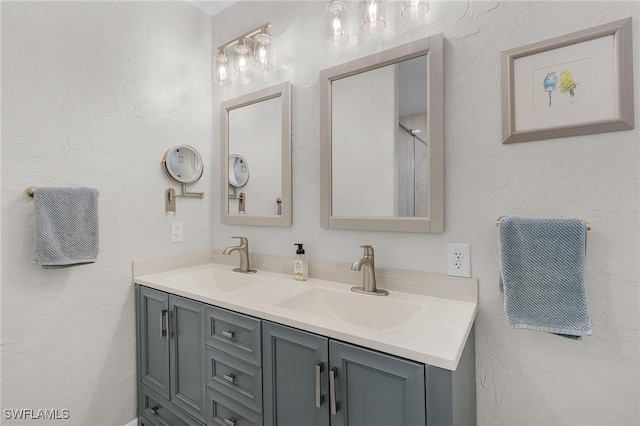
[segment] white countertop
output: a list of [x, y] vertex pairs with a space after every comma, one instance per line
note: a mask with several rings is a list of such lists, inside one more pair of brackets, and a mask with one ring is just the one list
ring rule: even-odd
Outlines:
[[350, 292], [350, 285], [317, 279], [296, 282], [291, 275], [260, 271], [256, 274], [243, 274], [231, 272], [233, 267], [220, 264], [210, 263], [193, 267], [133, 277], [135, 283], [170, 293], [351, 343], [450, 370], [455, 370], [473, 324], [477, 309], [477, 303], [431, 296], [427, 295], [429, 283], [425, 283], [425, 295], [393, 291], [387, 296], [376, 296]]

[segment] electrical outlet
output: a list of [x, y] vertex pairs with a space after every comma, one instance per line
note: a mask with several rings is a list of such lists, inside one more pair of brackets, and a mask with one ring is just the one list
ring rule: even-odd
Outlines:
[[170, 241], [173, 242], [182, 242], [184, 237], [183, 234], [183, 222], [171, 222], [170, 231]]
[[471, 277], [471, 267], [470, 244], [451, 243], [447, 245], [447, 274], [451, 276]]

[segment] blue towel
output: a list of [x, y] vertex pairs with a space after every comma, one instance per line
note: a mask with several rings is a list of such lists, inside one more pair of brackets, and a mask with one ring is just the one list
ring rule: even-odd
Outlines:
[[584, 278], [586, 247], [586, 224], [583, 220], [567, 218], [531, 218], [505, 217], [500, 221], [499, 232], [500, 256], [500, 287], [504, 294], [505, 314], [510, 325], [515, 328], [523, 328], [549, 332], [577, 339], [592, 332], [588, 314]]
[[34, 192], [34, 216], [35, 222], [33, 262], [46, 268], [57, 268], [95, 262], [97, 258], [99, 245], [98, 212], [98, 191], [91, 188], [65, 188], [37, 187]]

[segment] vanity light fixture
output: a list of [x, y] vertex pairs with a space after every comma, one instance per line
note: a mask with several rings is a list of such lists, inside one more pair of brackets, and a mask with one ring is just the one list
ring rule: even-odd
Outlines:
[[384, 29], [386, 25], [385, 14], [385, 0], [361, 0], [360, 5], [362, 21], [361, 22], [361, 28], [364, 33], [376, 33]]
[[331, 0], [326, 8], [326, 30], [327, 42], [333, 46], [337, 46], [347, 43], [349, 39], [348, 32], [348, 25], [347, 6], [342, 0]]
[[[231, 75], [235, 76], [238, 81], [247, 81], [253, 77], [252, 68], [263, 71], [268, 71], [273, 68], [272, 49], [272, 37], [269, 33], [270, 24], [266, 23], [218, 47], [218, 52], [215, 59], [214, 77], [215, 81], [218, 85], [227, 85], [232, 83]], [[231, 58], [233, 58], [233, 71], [231, 65]]]
[[402, 7], [401, 16], [406, 19], [410, 19], [413, 20], [424, 17], [428, 13], [429, 9], [429, 5], [428, 0], [402, 0]]

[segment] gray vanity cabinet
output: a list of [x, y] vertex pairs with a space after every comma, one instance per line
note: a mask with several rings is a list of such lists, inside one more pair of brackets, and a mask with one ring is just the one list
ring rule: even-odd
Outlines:
[[[193, 420], [175, 408], [178, 407], [201, 422], [204, 422], [206, 405], [205, 401], [203, 336], [204, 332], [204, 304], [141, 286], [138, 289], [138, 346], [141, 390], [140, 395], [139, 414], [144, 415], [156, 424], [176, 423], [169, 414], [184, 418], [184, 424], [194, 424]], [[168, 416], [163, 416], [161, 412], [166, 412]], [[155, 402], [148, 403], [149, 398]], [[160, 411], [159, 407], [166, 411]]]
[[264, 419], [265, 426], [287, 426], [291, 425], [320, 426], [329, 425], [328, 394], [328, 338], [269, 322], [263, 320], [263, 367]]
[[302, 331], [263, 321], [263, 334], [265, 425], [274, 426], [304, 425], [315, 426], [388, 426], [413, 426], [426, 424], [425, 389], [425, 369], [424, 365], [336, 341]]

